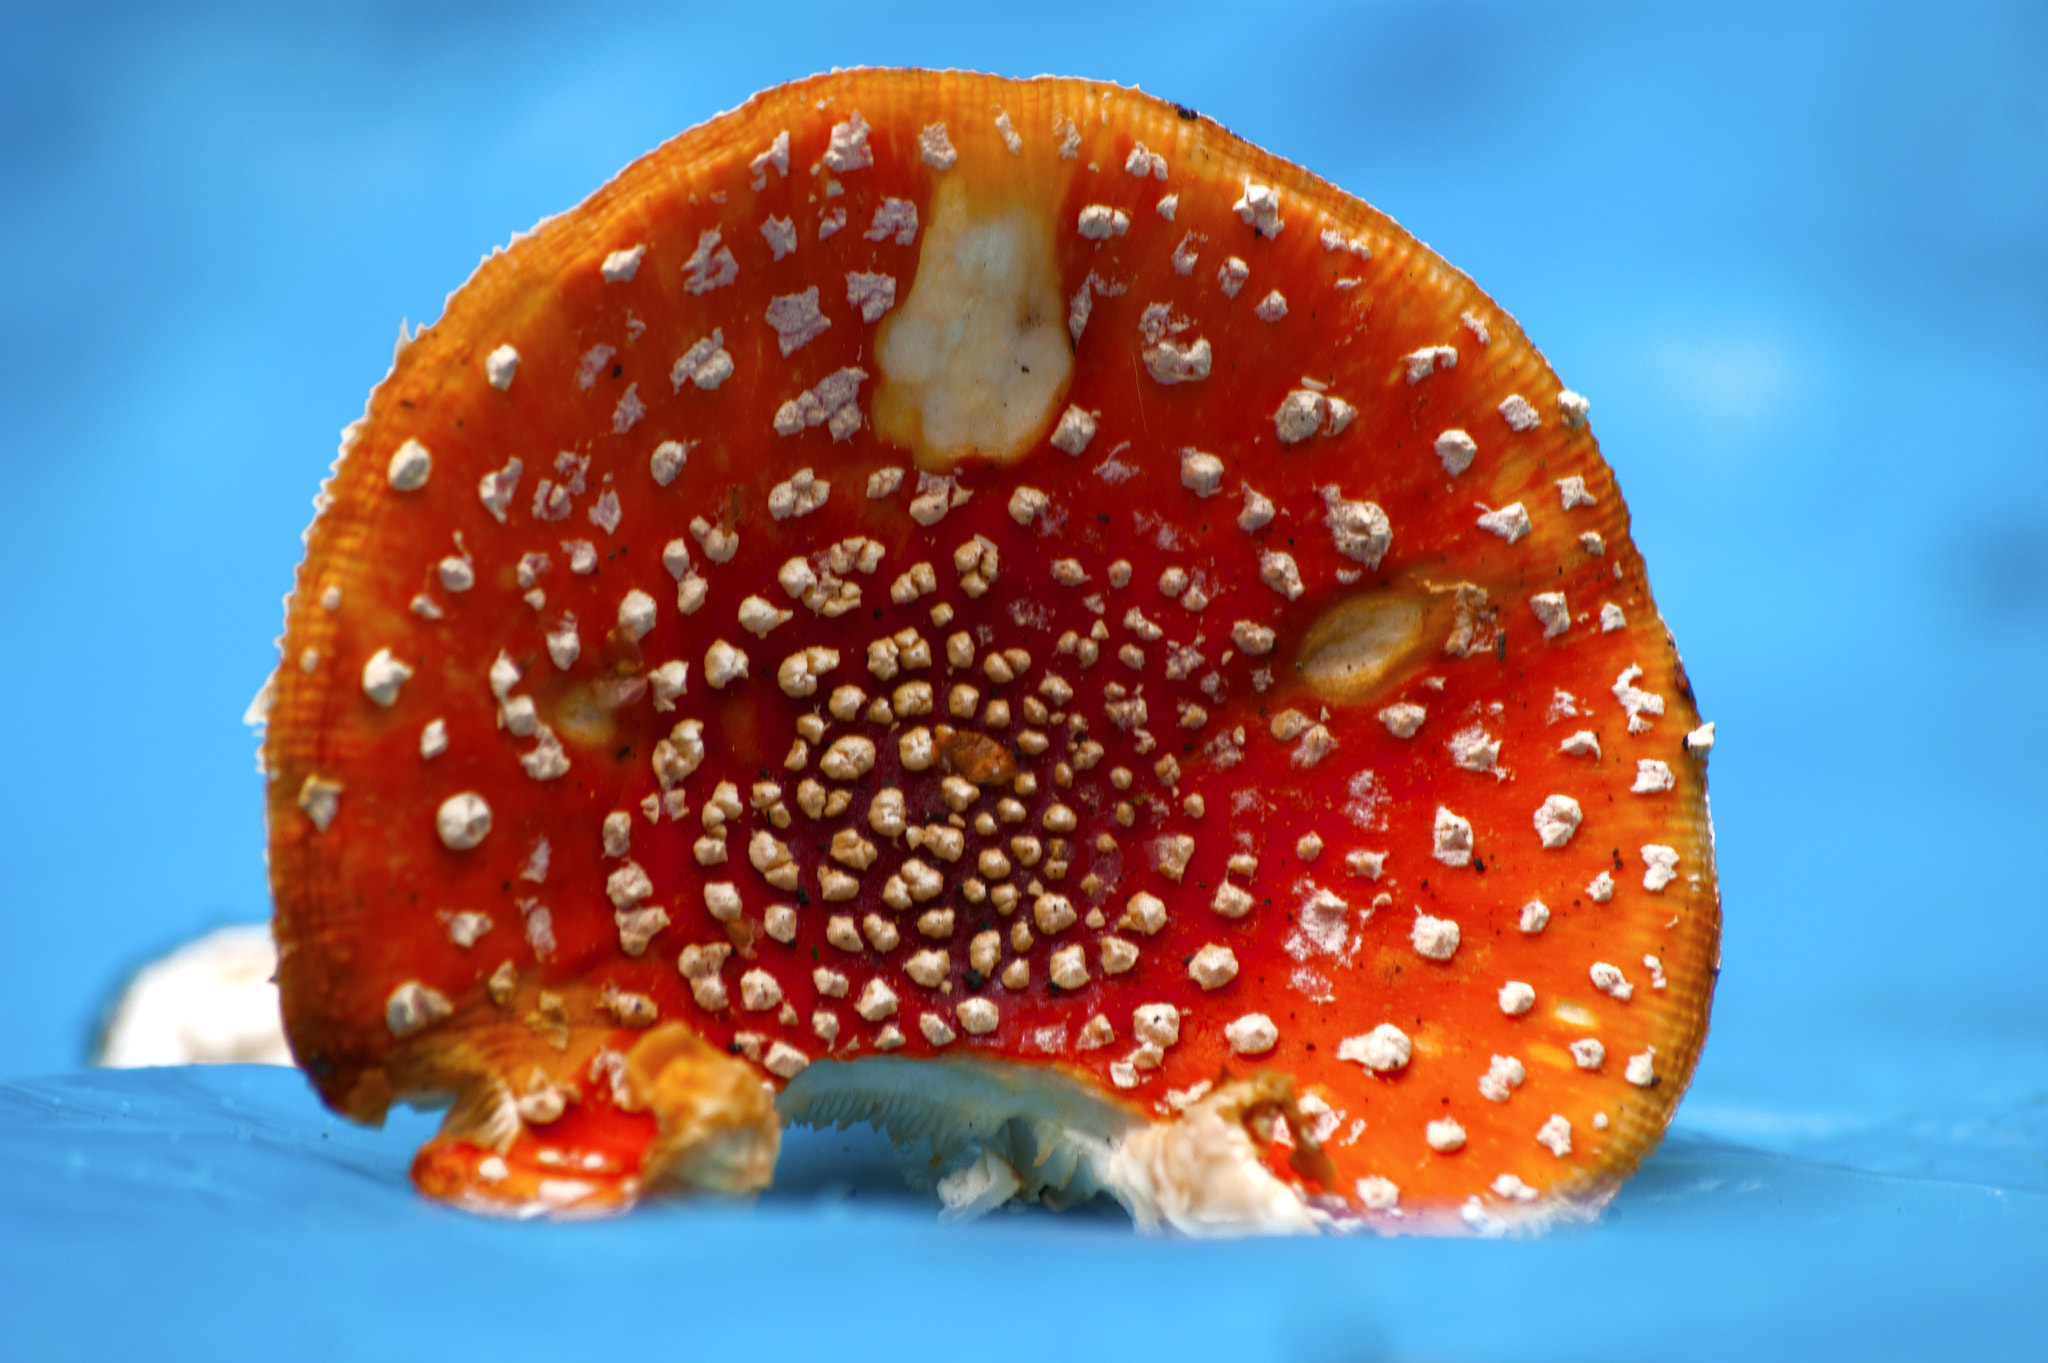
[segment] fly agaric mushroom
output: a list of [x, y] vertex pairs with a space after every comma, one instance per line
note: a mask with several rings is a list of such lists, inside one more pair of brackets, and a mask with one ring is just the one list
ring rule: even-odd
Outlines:
[[283, 1004], [292, 1047], [330, 1105], [371, 1122], [399, 1097], [453, 1095], [451, 1114], [413, 1166], [423, 1190], [477, 1208], [617, 1208], [658, 1187], [745, 1191], [771, 1181], [780, 1121], [871, 1121], [952, 1161], [962, 1203], [1114, 1194], [1144, 1223], [1198, 1230], [1497, 1227], [1596, 1208], [1658, 1140], [1693, 1069], [1706, 1026], [1720, 927], [1698, 714], [1579, 399], [1488, 297], [1380, 213], [1183, 108], [1090, 82], [862, 70], [788, 85], [685, 134], [483, 264], [437, 324], [405, 340], [318, 500], [268, 708], [269, 820]]

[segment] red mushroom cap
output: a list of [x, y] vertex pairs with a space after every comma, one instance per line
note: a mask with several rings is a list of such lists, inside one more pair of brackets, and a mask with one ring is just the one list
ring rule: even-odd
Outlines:
[[290, 612], [265, 745], [280, 978], [292, 1046], [330, 1104], [368, 1121], [404, 1094], [454, 1092], [458, 1106], [414, 1170], [428, 1192], [480, 1205], [623, 1205], [651, 1183], [759, 1188], [773, 1171], [776, 1092], [822, 1061], [966, 1056], [1066, 1083], [1167, 1144], [1213, 1122], [1303, 1216], [1478, 1227], [1597, 1205], [1655, 1144], [1691, 1074], [1705, 1031], [1720, 928], [1698, 713], [1580, 400], [1490, 299], [1379, 212], [1181, 108], [1088, 82], [864, 70], [787, 85], [680, 137], [491, 259], [396, 359], [323, 491]]

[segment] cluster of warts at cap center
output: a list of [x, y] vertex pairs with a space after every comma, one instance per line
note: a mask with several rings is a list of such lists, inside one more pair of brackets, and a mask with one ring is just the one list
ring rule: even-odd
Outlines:
[[[1264, 531], [1276, 518], [1332, 536], [1354, 581], [1387, 550], [1385, 514], [1332, 488], [1306, 500], [1241, 485], [1237, 535], [1187, 553], [1153, 584], [1134, 581], [1129, 563], [1077, 547], [1048, 567], [1005, 562], [994, 540], [973, 532], [971, 475], [943, 479], [893, 462], [852, 476], [835, 450], [775, 488], [775, 519], [834, 518], [833, 500], [900, 505], [930, 556], [899, 565], [853, 529], [821, 551], [772, 563], [747, 549], [748, 524], [698, 517], [665, 555], [672, 581], [650, 576], [620, 595], [616, 620], [577, 621], [547, 609], [549, 575], [583, 575], [645, 495], [687, 468], [687, 443], [656, 441], [643, 476], [568, 456], [548, 470], [500, 469], [474, 493], [433, 482], [428, 448], [409, 439], [389, 459], [391, 496], [477, 495], [501, 524], [531, 518], [536, 534], [515, 575], [535, 622], [537, 670], [570, 676], [652, 643], [672, 610], [713, 643], [699, 657], [648, 658], [608, 683], [621, 705], [659, 712], [644, 796], [562, 835], [598, 841], [622, 956], [672, 955], [700, 1012], [734, 1020], [736, 1049], [785, 1081], [816, 1058], [896, 1049], [914, 1032], [932, 1049], [1000, 1029], [1007, 996], [1095, 990], [1134, 970], [1168, 917], [1206, 916], [1217, 931], [1184, 964], [1203, 990], [1224, 989], [1237, 969], [1223, 928], [1254, 913], [1334, 911], [1352, 934], [1392, 899], [1372, 891], [1387, 857], [1369, 841], [1327, 847], [1316, 832], [1266, 863], [1228, 843], [1228, 869], [1200, 901], [1182, 885], [1195, 850], [1229, 838], [1202, 795], [1182, 792], [1183, 763], [1226, 769], [1252, 743], [1283, 743], [1304, 770], [1342, 749], [1344, 723], [1379, 723], [1402, 740], [1437, 727], [1424, 677], [1366, 715], [1283, 709], [1256, 726], [1210, 718], [1274, 686], [1273, 606], [1304, 594], [1299, 567]], [[1036, 1049], [1071, 1062], [1097, 1051], [1118, 1089], [1152, 1090], [1181, 1022], [1130, 990]], [[572, 718], [542, 713], [504, 657], [475, 696], [521, 744], [522, 780], [556, 781], [581, 760]], [[861, 373], [823, 397], [830, 375], [759, 421], [782, 437], [841, 443], [860, 429]], [[786, 717], [785, 752], [734, 753], [698, 703], [733, 688], [762, 693]], [[1170, 305], [1146, 316], [1143, 362], [1160, 385], [1203, 381], [1218, 357]], [[536, 955], [550, 932], [544, 838], [513, 929], [506, 909], [452, 914], [448, 933], [464, 950], [488, 951], [493, 931], [523, 930]], [[1115, 418], [1074, 408], [1039, 419], [1046, 459], [1091, 458], [1111, 481], [1122, 452]], [[1341, 438], [1350, 404], [1307, 380], [1278, 402], [1279, 443]], [[429, 566], [413, 614], [431, 621], [463, 607], [481, 567], [461, 537]], [[445, 798], [433, 814], [441, 843], [461, 854], [489, 839], [488, 791]], [[362, 664], [363, 705], [404, 707], [415, 675], [396, 639]], [[394, 1034], [436, 1025], [451, 1006], [439, 990], [404, 979], [385, 1009]], [[697, 884], [656, 888], [634, 858], [634, 844], [685, 837]], [[1447, 665], [1490, 644], [1508, 604], [1480, 596], [1444, 643]], [[676, 361], [674, 387], [715, 388], [733, 369], [716, 329]], [[1474, 772], [1505, 769], [1482, 715], [1452, 719], [1451, 762]], [[1578, 807], [1558, 795], [1532, 805], [1530, 830], [1480, 830], [1478, 838], [1570, 839]], [[871, 164], [859, 115], [835, 124], [820, 163], [842, 177]], [[819, 311], [815, 297], [773, 322], [792, 354], [825, 329], [863, 318]], [[1005, 508], [1018, 525], [1043, 533], [1068, 513], [1020, 475]], [[1221, 493], [1221, 462], [1192, 449], [1177, 454], [1188, 509]], [[1249, 181], [1235, 211], [1260, 239], [1284, 227], [1279, 194]], [[313, 774], [299, 795], [306, 816], [324, 832], [346, 792], [346, 775]], [[1451, 809], [1433, 811], [1438, 861], [1467, 864], [1476, 835]], [[1632, 734], [1648, 730], [1663, 704], [1625, 672], [1612, 687]], [[510, 341], [491, 353], [476, 381], [501, 390], [559, 377], [523, 371]], [[737, 620], [701, 616], [708, 580], [730, 574], [751, 580]], [[1026, 627], [1061, 593], [1080, 602], [1089, 625], [1050, 636]], [[1089, 205], [1074, 230], [1093, 240], [1125, 235], [1137, 210]], [[708, 231], [685, 269], [712, 294], [733, 272]], [[1063, 319], [1078, 344], [1096, 298], [1121, 291], [1091, 272]], [[1273, 1048], [1270, 1018], [1233, 1017], [1232, 1049], [1251, 1057]], [[1476, 526], [1513, 544], [1532, 516], [1519, 504], [1480, 511]], [[887, 199], [865, 235], [916, 241], [916, 216]], [[1525, 607], [1545, 636], [1592, 626], [1541, 595]], [[605, 280], [624, 288], [655, 262], [635, 243], [605, 260]], [[607, 1001], [622, 1026], [648, 1026], [660, 1012], [651, 997], [614, 991]], [[1015, 628], [954, 626], [959, 609], [994, 593]], [[1410, 384], [1457, 363], [1448, 343], [1402, 357]], [[1545, 420], [1517, 394], [1503, 395], [1497, 440]], [[1448, 430], [1435, 447], [1450, 478], [1470, 465], [1473, 437]], [[1644, 847], [1645, 891], [1660, 891], [1677, 873], [1669, 849]], [[1636, 968], [1588, 962], [1596, 988], [1624, 1000]], [[444, 717], [423, 719], [419, 749], [428, 768], [448, 750]], [[1139, 145], [1124, 166], [1137, 180], [1168, 180], [1166, 162]], [[614, 432], [626, 436], [647, 414], [630, 386], [611, 415]], [[1522, 1083], [1520, 1062], [1507, 1061], [1478, 1079], [1486, 1098]], [[748, 173], [788, 175], [789, 141], [778, 137]], [[1635, 791], [1653, 795], [1672, 786], [1665, 763], [1644, 760]], [[942, 124], [920, 142], [928, 166], [954, 168]], [[848, 286], [849, 307], [896, 293], [871, 274]], [[1226, 250], [1216, 275], [1234, 299], [1248, 267]], [[1594, 501], [1575, 477], [1559, 481], [1560, 515]], [[1418, 910], [1415, 951], [1433, 958], [1442, 932]], [[1175, 542], [1177, 508], [1150, 515], [1161, 549]], [[1553, 1118], [1530, 1130], [1560, 1157], [1570, 1145]], [[1368, 257], [1368, 245], [1325, 232], [1325, 250]], [[814, 961], [774, 955], [802, 935], [819, 945]], [[1277, 321], [1289, 306], [1276, 290], [1260, 302], [1262, 320]], [[814, 226], [819, 240], [838, 232], [829, 197]], [[1583, 423], [1584, 403], [1561, 402], [1554, 420]], [[1161, 1112], [1185, 1104], [1201, 1085], [1155, 1100]], [[597, 345], [581, 365], [601, 370], [617, 351]], [[1620, 607], [1608, 602], [1598, 628], [1626, 628]], [[1468, 343], [1487, 344], [1485, 323], [1467, 314]], [[1370, 804], [1373, 777], [1361, 771], [1350, 793]], [[1170, 221], [1179, 195], [1165, 192], [1151, 210]], [[761, 230], [775, 244], [791, 229], [772, 215]], [[804, 616], [809, 643], [778, 647]], [[1432, 1123], [1430, 1149], [1457, 1148]], [[1604, 869], [1587, 892], [1613, 894]], [[1653, 1059], [1630, 1057], [1630, 1082]]]

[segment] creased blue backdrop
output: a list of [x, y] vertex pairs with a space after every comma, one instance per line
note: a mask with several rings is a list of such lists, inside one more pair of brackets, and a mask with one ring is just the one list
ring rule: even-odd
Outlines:
[[389, 358], [401, 317], [429, 321], [492, 244], [581, 198], [632, 157], [764, 86], [837, 64], [922, 64], [1113, 78], [1189, 104], [1394, 214], [1513, 311], [1577, 391], [1629, 498], [1655, 590], [1720, 740], [1711, 767], [1728, 930], [1712, 1039], [1679, 1125], [1688, 1138], [1906, 1180], [2031, 1200], [2032, 1220], [1941, 1232], [2010, 1246], [1992, 1262], [2048, 1271], [2048, 898], [2037, 730], [2048, 672], [2048, 9], [2038, 5], [1184, 5], [560, 7], [493, 5], [0, 6], [0, 653], [1, 1079], [75, 1069], [108, 993], [134, 964], [209, 926], [265, 916], [259, 789], [241, 711], [266, 674], [313, 487]]

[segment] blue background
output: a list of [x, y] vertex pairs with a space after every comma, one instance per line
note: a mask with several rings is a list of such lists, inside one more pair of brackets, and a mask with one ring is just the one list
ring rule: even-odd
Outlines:
[[[1710, 1356], [1727, 1350], [2048, 1358], [2027, 1303], [2048, 1277], [2048, 910], [2038, 732], [2048, 651], [2048, 8], [1958, 5], [988, 7], [537, 8], [503, 4], [218, 8], [0, 6], [0, 659], [0, 1001], [0, 1353], [351, 1354], [410, 1343], [521, 1355], [601, 1342], [690, 1358], [742, 1352], [1088, 1354], [1118, 1339], [1146, 1351], [1317, 1359]], [[324, 1116], [291, 1072], [78, 1074], [103, 1003], [133, 966], [208, 927], [266, 915], [258, 784], [240, 714], [266, 673], [313, 487], [390, 356], [400, 317], [431, 319], [489, 246], [580, 199], [631, 158], [761, 87], [832, 66], [872, 61], [1114, 78], [1193, 106], [1392, 213], [1512, 310], [1591, 411], [1706, 714], [1720, 725], [1712, 770], [1727, 928], [1713, 1036], [1671, 1140], [1598, 1228], [1531, 1243], [1178, 1244], [1136, 1241], [1117, 1219], [1027, 1215], [942, 1227], [858, 1137], [796, 1137], [782, 1190], [755, 1209], [673, 1207], [606, 1226], [479, 1223], [415, 1203], [401, 1181], [418, 1118], [364, 1134]]]

